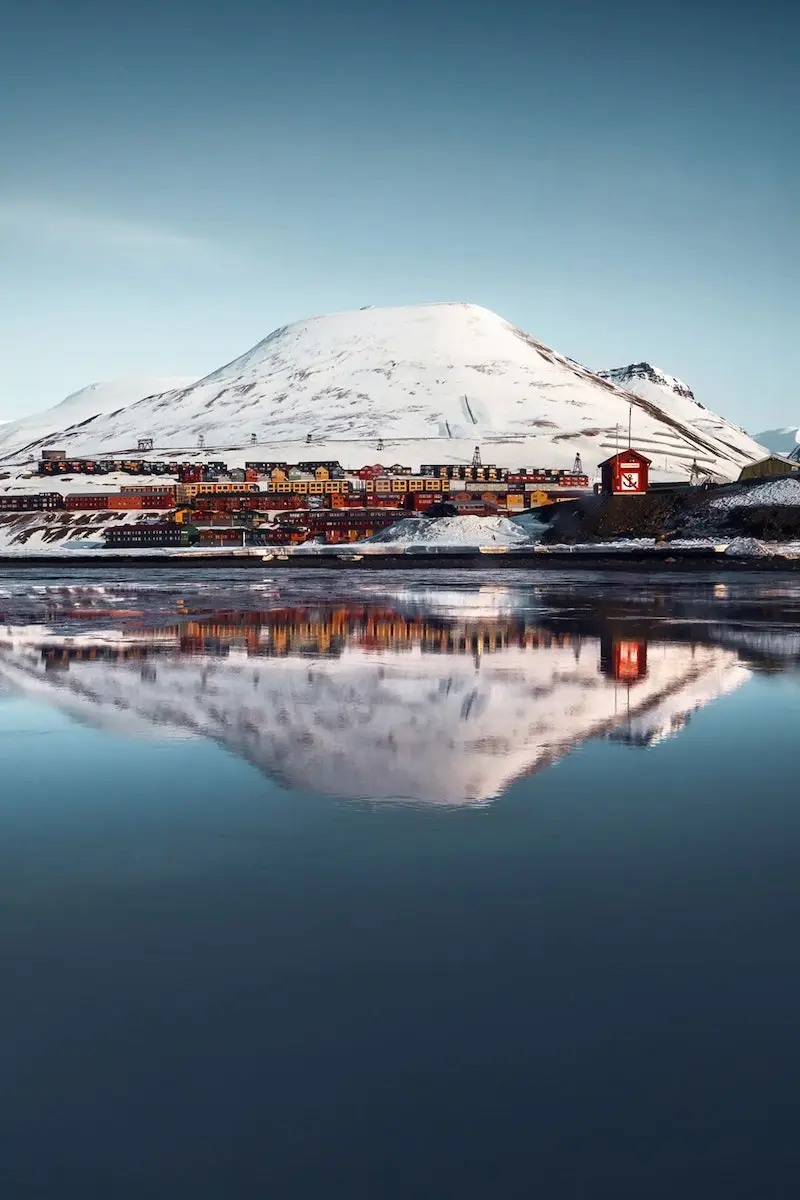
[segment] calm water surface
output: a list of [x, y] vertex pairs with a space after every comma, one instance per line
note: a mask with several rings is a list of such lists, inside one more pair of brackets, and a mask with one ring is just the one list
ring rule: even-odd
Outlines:
[[797, 1136], [800, 879], [800, 583], [791, 580], [508, 575], [477, 585], [473, 577], [281, 576], [117, 573], [84, 579], [27, 572], [0, 578], [0, 868], [3, 1064], [0, 1080], [0, 1195], [10, 1197], [488, 1197], [792, 1197], [797, 1194]]

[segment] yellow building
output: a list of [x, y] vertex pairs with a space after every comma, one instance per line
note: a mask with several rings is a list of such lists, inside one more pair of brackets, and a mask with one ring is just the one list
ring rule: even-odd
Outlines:
[[553, 499], [545, 492], [541, 490], [535, 490], [529, 493], [529, 503], [531, 508], [549, 505], [554, 503]]
[[741, 469], [739, 480], [780, 476], [791, 474], [800, 470], [800, 463], [777, 454], [773, 454], [762, 460], [747, 464]]
[[443, 487], [443, 481], [441, 477], [425, 476], [379, 476], [373, 479], [366, 480], [365, 487], [367, 494], [377, 494], [381, 495], [394, 494], [404, 494], [410, 492], [441, 492]]
[[269, 494], [326, 495], [349, 493], [350, 488], [349, 480], [316, 479], [287, 479], [270, 481], [266, 489]]
[[245, 494], [260, 491], [259, 485], [254, 482], [226, 482], [222, 483], [199, 483], [177, 484], [175, 489], [177, 503], [183, 504], [199, 496], [212, 495]]

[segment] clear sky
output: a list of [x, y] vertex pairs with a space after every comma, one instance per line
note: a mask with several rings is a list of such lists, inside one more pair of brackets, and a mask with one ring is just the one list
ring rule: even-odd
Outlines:
[[752, 430], [800, 420], [800, 392], [796, 380], [800, 277], [797, 54], [800, 20], [789, 3], [709, 0], [562, 0], [477, 4], [473, 0], [203, 1], [5, 0], [0, 45], [0, 419], [47, 407], [88, 382], [130, 375], [207, 373], [289, 320], [361, 306], [467, 299], [493, 309], [559, 350], [596, 368], [647, 359], [690, 383], [699, 399]]

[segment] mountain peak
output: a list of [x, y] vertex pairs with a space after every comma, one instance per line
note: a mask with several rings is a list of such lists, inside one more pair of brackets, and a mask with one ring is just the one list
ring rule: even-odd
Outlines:
[[631, 384], [637, 381], [646, 381], [668, 390], [679, 396], [698, 403], [692, 391], [686, 383], [647, 362], [641, 362], [625, 366], [598, 371], [599, 376], [622, 387], [629, 388]]

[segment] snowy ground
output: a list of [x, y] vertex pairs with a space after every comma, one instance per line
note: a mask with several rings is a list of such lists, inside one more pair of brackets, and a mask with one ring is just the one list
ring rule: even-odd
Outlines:
[[[164, 520], [165, 514], [160, 510], [148, 510], [68, 512], [60, 510], [42, 512], [0, 513], [0, 552], [3, 556], [28, 557], [67, 557], [96, 552], [101, 556], [105, 553], [105, 541], [102, 535], [104, 529], [112, 525], [126, 525]], [[198, 555], [211, 553], [209, 548], [157, 548], [145, 549], [136, 548], [115, 550], [114, 554], [135, 557], [144, 554], [166, 556], [191, 553]]]
[[371, 549], [377, 547], [387, 552], [395, 548], [406, 550], [418, 546], [431, 546], [461, 548], [475, 548], [489, 546], [524, 548], [533, 544], [533, 538], [518, 524], [506, 518], [492, 517], [461, 516], [438, 518], [411, 518], [399, 521], [389, 528], [356, 545], [361, 549]]

